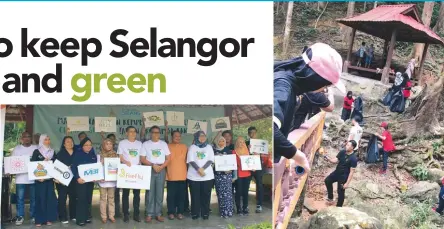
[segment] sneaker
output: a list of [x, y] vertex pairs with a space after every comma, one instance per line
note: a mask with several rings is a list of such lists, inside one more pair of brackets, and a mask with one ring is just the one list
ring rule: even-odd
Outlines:
[[74, 218], [71, 220], [74, 222], [76, 222], [76, 219]]
[[129, 222], [129, 216], [128, 215], [124, 215], [124, 222], [127, 223]]
[[242, 211], [238, 209], [237, 212], [237, 213], [239, 216], [243, 216], [243, 212]]
[[334, 203], [334, 199], [330, 199], [326, 198], [327, 205], [333, 205]]
[[257, 205], [256, 209], [256, 213], [261, 213], [262, 212], [262, 208], [261, 205]]
[[245, 215], [248, 215], [249, 214], [249, 210], [248, 207], [246, 208], [244, 208], [242, 212], [244, 216]]
[[68, 224], [70, 222], [66, 220], [61, 222], [63, 223], [61, 224]]
[[32, 218], [31, 221], [32, 224], [35, 224], [35, 218]]
[[388, 170], [381, 169], [379, 172], [379, 174], [384, 175], [386, 175], [387, 171]]
[[22, 225], [24, 221], [24, 218], [20, 216], [18, 216], [16, 220], [15, 224], [18, 226]]

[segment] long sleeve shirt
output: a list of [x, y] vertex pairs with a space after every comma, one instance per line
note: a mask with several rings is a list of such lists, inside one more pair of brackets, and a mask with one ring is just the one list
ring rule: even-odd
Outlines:
[[72, 155], [70, 154], [65, 150], [60, 150], [62, 151], [58, 152], [55, 159], [58, 160], [67, 166], [70, 167], [72, 164], [74, 156], [74, 152]]
[[76, 151], [74, 154], [73, 161], [71, 167], [71, 169], [75, 179], [77, 180], [79, 178], [78, 167], [80, 165], [88, 164], [97, 163], [97, 157], [95, 153], [93, 152], [86, 153], [82, 151]]

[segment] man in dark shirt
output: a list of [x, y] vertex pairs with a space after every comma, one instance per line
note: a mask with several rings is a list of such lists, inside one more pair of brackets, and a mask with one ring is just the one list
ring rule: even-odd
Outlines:
[[335, 158], [330, 158], [326, 155], [325, 158], [332, 163], [336, 163], [338, 164], [335, 171], [332, 172], [325, 180], [325, 184], [327, 188], [328, 196], [327, 203], [332, 205], [333, 201], [333, 183], [337, 182], [338, 184], [337, 190], [338, 196], [337, 207], [342, 207], [345, 197], [345, 189], [348, 188], [351, 181], [354, 173], [357, 166], [357, 159], [356, 154], [354, 150], [357, 145], [356, 141], [350, 140], [346, 145], [345, 150], [341, 150]]
[[225, 138], [227, 147], [229, 147], [230, 150], [234, 150], [233, 138], [233, 134], [231, 130], [226, 130], [222, 132], [222, 136]]
[[[257, 203], [256, 209], [256, 213], [261, 213], [262, 211], [263, 192], [264, 192], [263, 182], [264, 164], [262, 158], [260, 158], [262, 168], [261, 170], [251, 171], [251, 176], [254, 177], [256, 185], [256, 205]], [[246, 141], [246, 144], [249, 150], [250, 150], [250, 140], [252, 139], [256, 139], [257, 137], [257, 129], [253, 126], [248, 128], [248, 132], [249, 140]], [[250, 154], [259, 155], [257, 152], [252, 152], [250, 151]]]
[[345, 85], [340, 80], [340, 74], [342, 70], [342, 58], [337, 51], [326, 44], [320, 43], [316, 43], [310, 47], [299, 57], [290, 60], [275, 62], [274, 67], [274, 90], [273, 117], [274, 127], [273, 131], [274, 163], [279, 162], [282, 156], [288, 159], [294, 159], [297, 165], [302, 166], [308, 173], [310, 170], [310, 166], [304, 153], [297, 149], [287, 138], [292, 126], [294, 115], [297, 108], [301, 102], [299, 96], [307, 92], [321, 92], [331, 85], [336, 86], [344, 95], [346, 91]]
[[295, 113], [292, 128], [290, 132], [295, 129], [299, 129], [300, 127], [305, 121], [308, 114], [308, 119], [309, 119], [321, 111], [321, 109], [327, 112], [333, 111], [334, 107], [333, 98], [331, 102], [328, 97], [327, 92], [307, 92], [302, 95], [301, 103]]

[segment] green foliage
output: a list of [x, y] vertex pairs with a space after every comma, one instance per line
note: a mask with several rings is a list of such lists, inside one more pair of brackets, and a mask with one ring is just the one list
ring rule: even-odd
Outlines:
[[11, 122], [7, 122], [5, 125], [4, 142], [4, 151], [8, 152], [10, 150], [9, 149], [13, 148], [20, 143], [20, 139], [21, 135], [25, 130], [25, 122], [19, 122], [15, 123]]
[[[262, 223], [246, 226], [241, 229], [270, 229], [272, 228], [272, 224], [269, 222], [262, 222]], [[230, 229], [235, 229], [236, 227], [231, 224], [229, 224], [227, 228]]]
[[429, 227], [428, 227], [429, 217], [433, 214], [434, 214], [430, 206], [431, 206], [431, 202], [430, 201], [426, 201], [424, 202], [415, 204], [412, 210], [412, 213], [409, 220], [409, 226], [410, 226], [417, 228], [431, 228]]
[[434, 142], [432, 145], [434, 153], [435, 152], [437, 152], [441, 146], [442, 146], [443, 142]]
[[416, 178], [421, 181], [427, 180], [428, 176], [428, 171], [425, 165], [422, 164], [417, 166], [413, 169], [412, 175]]
[[269, 152], [271, 152], [272, 140], [272, 120], [271, 118], [267, 118], [265, 119], [257, 120], [247, 124], [240, 125], [240, 126], [233, 124], [232, 131], [233, 129], [234, 139], [235, 139], [240, 136], [246, 138], [244, 139], [248, 139], [248, 129], [251, 125], [252, 126], [256, 127], [257, 131], [257, 138], [260, 139], [267, 140], [269, 143]]

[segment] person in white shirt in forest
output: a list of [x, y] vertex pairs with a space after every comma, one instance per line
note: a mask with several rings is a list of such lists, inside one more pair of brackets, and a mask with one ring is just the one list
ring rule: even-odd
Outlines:
[[[16, 183], [16, 192], [17, 196], [16, 211], [17, 209], [16, 225], [22, 225], [24, 220], [25, 212], [25, 192], [29, 187], [30, 207], [30, 211], [31, 221], [34, 221], [35, 213], [35, 182], [28, 179], [28, 173], [23, 174], [17, 174], [15, 179]], [[37, 149], [37, 145], [32, 145], [32, 138], [31, 134], [27, 132], [23, 132], [21, 138], [22, 144], [15, 147], [12, 153], [12, 156], [28, 156], [30, 159], [35, 149]]]
[[350, 142], [348, 141], [353, 140], [357, 143], [355, 148], [354, 149], [355, 153], [359, 149], [360, 141], [363, 133], [363, 129], [362, 128], [359, 124], [359, 118], [357, 117], [353, 117], [352, 119], [352, 123], [353, 127], [350, 129], [350, 133], [348, 138], [346, 142]]
[[169, 157], [170, 153], [167, 143], [164, 141], [160, 140], [160, 128], [157, 126], [152, 126], [149, 131], [151, 136], [150, 140], [143, 143], [141, 152], [140, 159], [143, 165], [152, 166], [151, 177], [151, 181], [150, 186], [149, 195], [145, 195], [145, 203], [146, 211], [147, 215], [145, 221], [148, 223], [152, 222], [153, 217], [160, 222], [164, 222], [164, 218], [162, 216], [162, 211], [164, 195], [164, 189], [166, 173], [165, 169], [169, 161]]
[[[126, 166], [139, 165], [140, 163], [140, 155], [142, 148], [142, 143], [136, 139], [137, 133], [135, 126], [128, 126], [126, 129], [126, 134], [128, 138], [119, 142], [118, 153], [120, 157], [121, 163], [128, 165]], [[124, 222], [129, 222], [129, 193], [130, 189], [123, 189], [122, 200], [122, 209], [124, 216]], [[134, 212], [133, 219], [138, 222], [140, 222], [139, 208], [140, 204], [140, 189], [133, 189], [133, 202]]]

